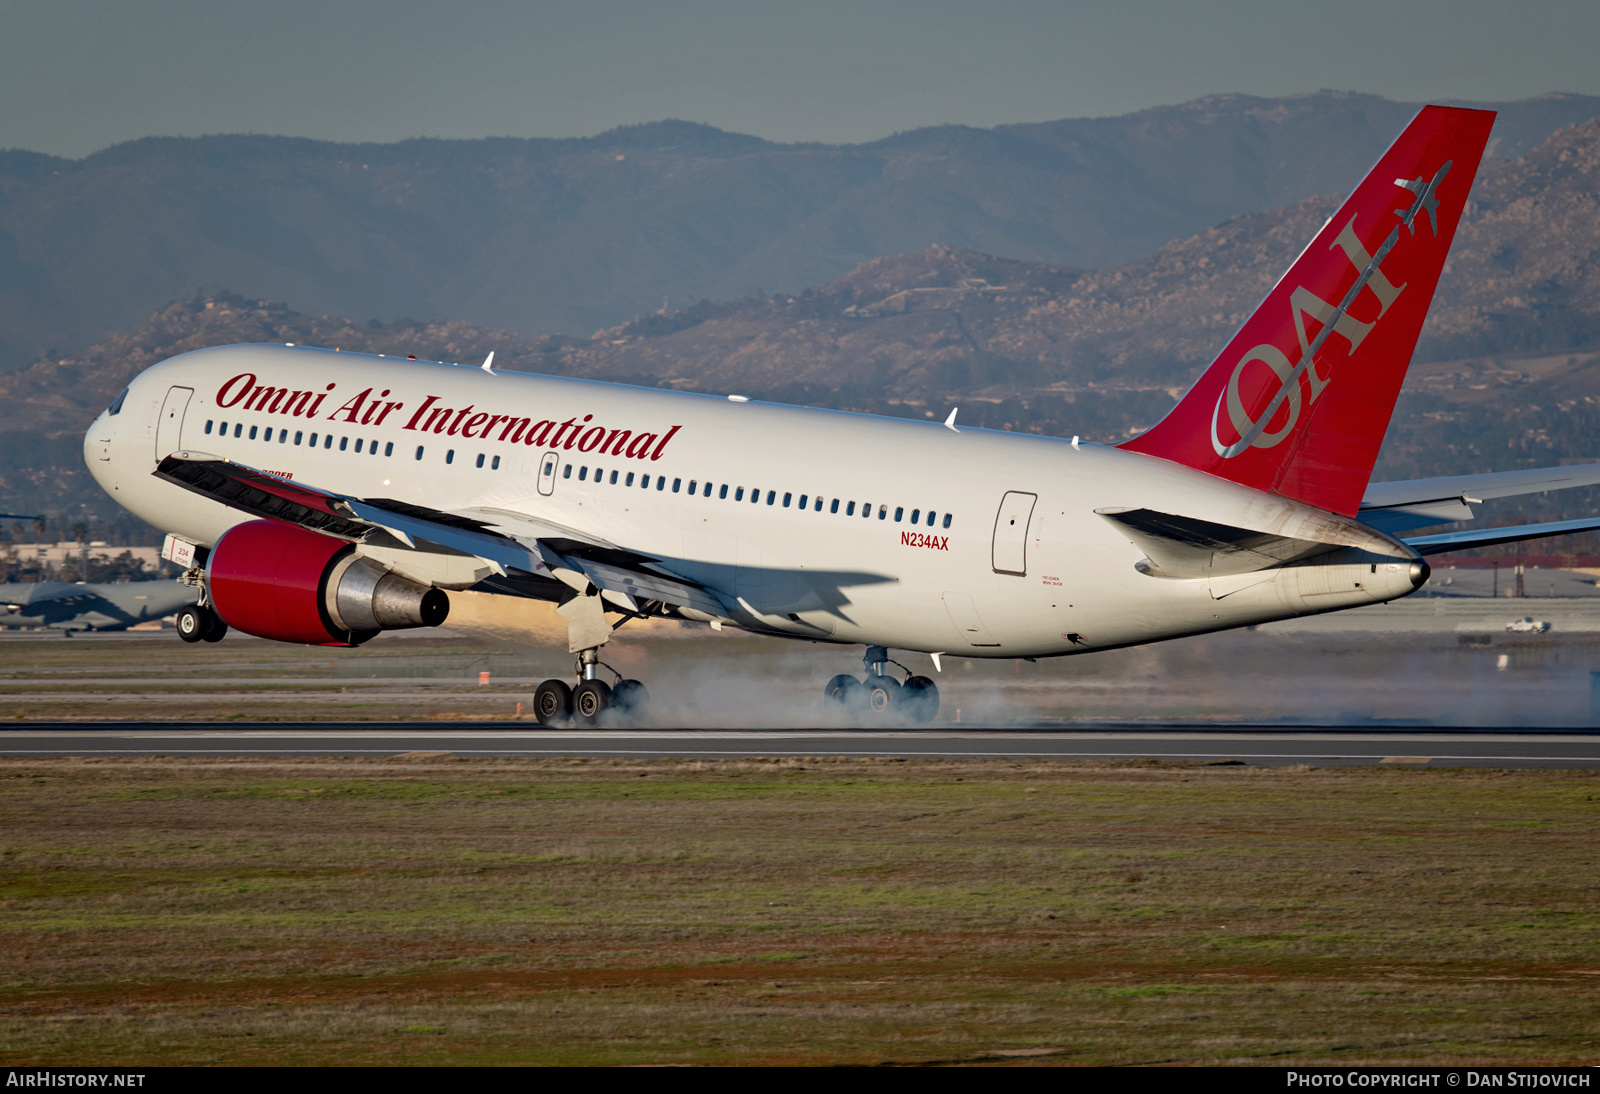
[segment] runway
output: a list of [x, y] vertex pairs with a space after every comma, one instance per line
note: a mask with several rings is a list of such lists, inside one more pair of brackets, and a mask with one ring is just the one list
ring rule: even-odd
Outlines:
[[0, 757], [59, 756], [398, 756], [651, 758], [840, 757], [1019, 760], [1100, 760], [1139, 759], [1216, 764], [1345, 766], [1387, 764], [1445, 767], [1600, 769], [1600, 730], [1329, 729], [1280, 726], [1110, 726], [1080, 729], [914, 730], [561, 730], [509, 727], [504, 723], [462, 723], [445, 728], [407, 723], [212, 724], [98, 722], [13, 724], [0, 732]]

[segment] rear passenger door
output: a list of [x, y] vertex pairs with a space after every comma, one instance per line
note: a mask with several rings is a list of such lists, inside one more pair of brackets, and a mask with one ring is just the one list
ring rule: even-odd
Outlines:
[[1009, 491], [1004, 494], [996, 517], [992, 545], [992, 567], [995, 572], [1025, 577], [1027, 571], [1027, 547], [1029, 527], [1038, 496], [1028, 492]]

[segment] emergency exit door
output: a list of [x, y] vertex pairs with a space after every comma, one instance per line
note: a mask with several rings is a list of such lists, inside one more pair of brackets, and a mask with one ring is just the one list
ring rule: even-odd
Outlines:
[[992, 548], [992, 564], [995, 572], [1023, 576], [1027, 573], [1026, 552], [1031, 516], [1037, 501], [1037, 494], [1025, 492], [1008, 492], [1003, 496], [995, 523]]

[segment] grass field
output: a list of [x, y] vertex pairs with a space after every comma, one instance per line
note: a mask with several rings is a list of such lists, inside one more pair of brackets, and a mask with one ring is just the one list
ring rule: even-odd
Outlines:
[[418, 756], [389, 760], [0, 760], [0, 1064], [961, 1063], [1590, 1063], [1600, 1040], [1600, 776], [1582, 773], [810, 760], [729, 763], [470, 760]]

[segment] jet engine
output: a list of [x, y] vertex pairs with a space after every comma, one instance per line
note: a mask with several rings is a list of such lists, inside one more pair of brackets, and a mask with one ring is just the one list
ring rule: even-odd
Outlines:
[[229, 626], [261, 638], [318, 645], [355, 646], [386, 630], [440, 625], [447, 617], [449, 604], [444, 592], [398, 575], [371, 559], [357, 556], [353, 544], [271, 519], [242, 523], [226, 532], [212, 548], [207, 563], [207, 584], [211, 606]]

